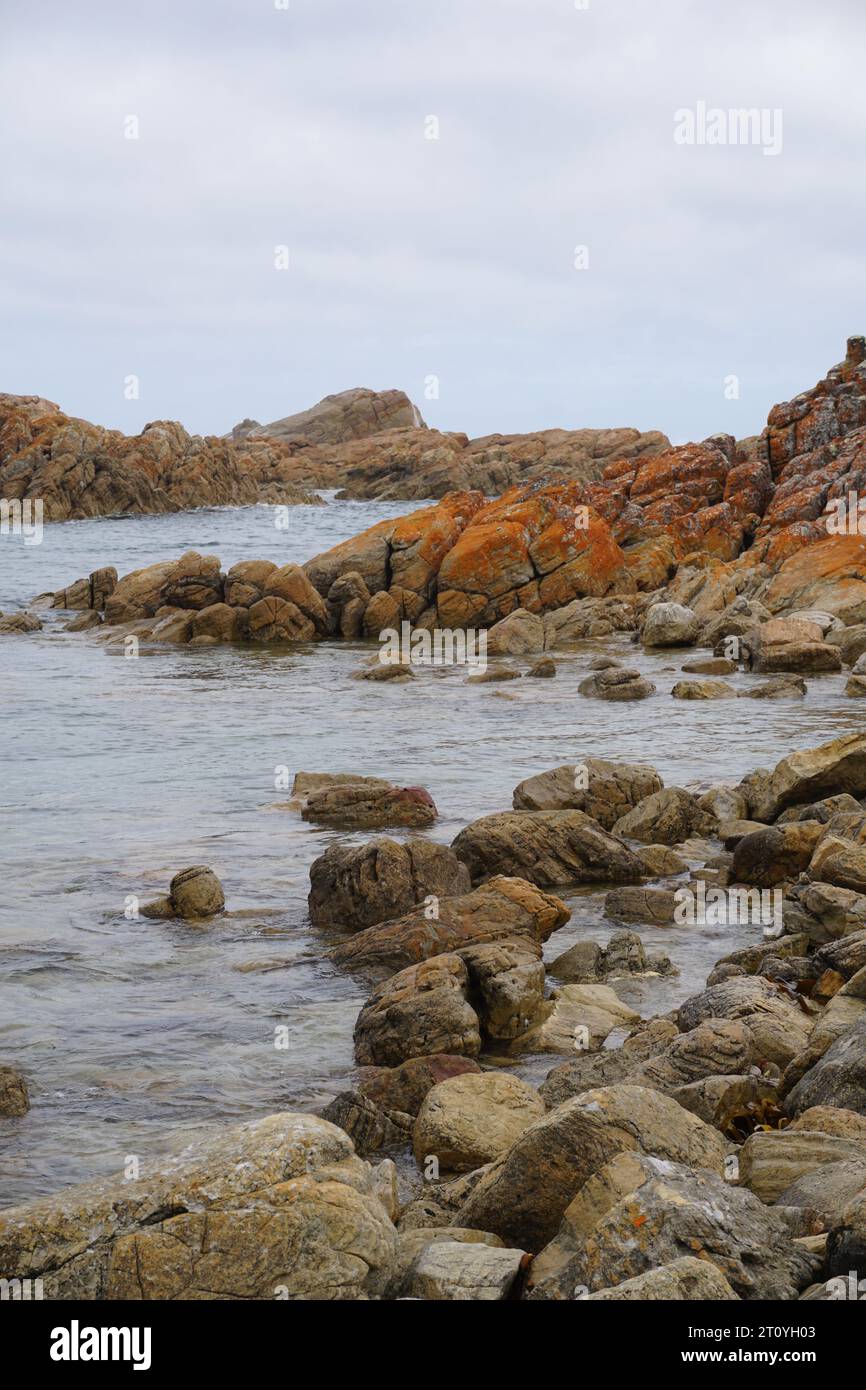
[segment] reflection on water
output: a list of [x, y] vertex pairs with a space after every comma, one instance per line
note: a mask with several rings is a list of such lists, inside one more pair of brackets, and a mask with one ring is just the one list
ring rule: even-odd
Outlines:
[[[645, 655], [624, 637], [560, 655], [556, 680], [510, 683], [501, 699], [496, 684], [468, 686], [462, 669], [425, 669], [406, 686], [349, 680], [368, 650], [356, 644], [287, 649], [143, 650], [137, 662], [110, 655], [85, 634], [63, 634], [55, 626], [36, 636], [0, 638], [0, 698], [4, 733], [0, 1059], [21, 1064], [32, 1085], [33, 1109], [23, 1119], [0, 1121], [0, 1205], [103, 1173], [121, 1174], [127, 1155], [137, 1154], [145, 1174], [170, 1129], [317, 1105], [342, 1088], [352, 1069], [351, 1034], [366, 987], [322, 961], [323, 939], [309, 927], [305, 908], [309, 863], [336, 837], [272, 806], [286, 795], [274, 790], [275, 768], [357, 771], [428, 786], [441, 813], [434, 837], [447, 842], [471, 818], [509, 807], [516, 782], [543, 769], [590, 755], [653, 762], [669, 785], [709, 785], [857, 727], [862, 717], [837, 676], [812, 679], [805, 702], [675, 703], [667, 694], [680, 669], [676, 654]], [[121, 572], [194, 548], [219, 554], [225, 567], [244, 557], [301, 561], [407, 504], [332, 503], [326, 508], [297, 508], [291, 532], [276, 532], [268, 507], [49, 525], [41, 548], [0, 540], [0, 609], [7, 610], [109, 562]], [[646, 1014], [666, 1011], [699, 986], [718, 956], [747, 940], [756, 928], [639, 928], [650, 950], [668, 952], [682, 974], [623, 986], [622, 995]], [[161, 894], [178, 867], [209, 863], [223, 880], [232, 915], [205, 929], [124, 917], [127, 896]], [[585, 700], [576, 694], [590, 654], [610, 650], [652, 676], [661, 693], [644, 703], [617, 705]], [[602, 941], [617, 927], [601, 917], [602, 893], [571, 899], [575, 916], [547, 947], [548, 960], [584, 934]], [[523, 1073], [539, 1080], [557, 1058], [522, 1063]], [[289, 1048], [273, 1045], [280, 1024], [289, 1027]]]

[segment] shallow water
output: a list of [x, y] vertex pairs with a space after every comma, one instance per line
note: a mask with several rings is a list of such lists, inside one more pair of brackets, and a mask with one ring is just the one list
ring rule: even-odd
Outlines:
[[[323, 1104], [352, 1076], [352, 1026], [368, 988], [322, 961], [325, 940], [307, 922], [308, 865], [335, 837], [274, 806], [288, 795], [274, 786], [276, 769], [361, 772], [428, 786], [441, 813], [432, 836], [447, 842], [475, 816], [509, 808], [514, 784], [535, 772], [592, 755], [653, 763], [669, 785], [708, 786], [858, 727], [863, 715], [843, 694], [844, 676], [812, 678], [805, 702], [673, 702], [667, 694], [689, 653], [647, 656], [623, 637], [559, 654], [556, 680], [468, 686], [464, 668], [429, 668], [407, 685], [355, 682], [349, 677], [370, 651], [355, 643], [279, 649], [142, 649], [138, 661], [110, 654], [86, 634], [65, 634], [55, 625], [36, 635], [0, 637], [0, 706], [3, 712], [2, 925], [0, 929], [0, 1060], [20, 1064], [31, 1082], [32, 1110], [20, 1120], [0, 1120], [0, 1206], [94, 1176], [122, 1172], [128, 1156], [137, 1155], [144, 1175], [171, 1131]], [[191, 548], [219, 554], [225, 567], [245, 557], [301, 562], [380, 519], [410, 510], [406, 504], [331, 502], [326, 508], [293, 508], [291, 530], [276, 531], [272, 508], [218, 509], [169, 516], [86, 521], [46, 527], [40, 547], [0, 536], [0, 610], [13, 611], [33, 597], [111, 562], [122, 573]], [[649, 949], [667, 951], [682, 973], [617, 987], [645, 1014], [664, 1012], [698, 987], [719, 955], [754, 938], [758, 928], [638, 928]], [[125, 918], [127, 897], [161, 895], [176, 869], [195, 863], [211, 864], [224, 883], [231, 916], [206, 928]], [[619, 705], [585, 700], [576, 694], [589, 656], [605, 650], [625, 658], [655, 679], [660, 694], [645, 702]], [[547, 946], [548, 960], [584, 934], [603, 941], [617, 927], [601, 915], [603, 892], [570, 897], [574, 918]], [[523, 1073], [539, 1080], [558, 1059], [547, 1057], [522, 1063]], [[288, 1027], [289, 1047], [275, 1048], [275, 1028]]]

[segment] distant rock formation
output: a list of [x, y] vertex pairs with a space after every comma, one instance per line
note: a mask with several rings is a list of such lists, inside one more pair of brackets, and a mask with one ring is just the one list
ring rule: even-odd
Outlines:
[[292, 439], [304, 438], [314, 444], [335, 445], [400, 428], [427, 429], [419, 411], [404, 392], [397, 390], [379, 392], [366, 388], [354, 388], [327, 396], [310, 408], [265, 425], [247, 419], [235, 426], [231, 433], [233, 439], [255, 438]]

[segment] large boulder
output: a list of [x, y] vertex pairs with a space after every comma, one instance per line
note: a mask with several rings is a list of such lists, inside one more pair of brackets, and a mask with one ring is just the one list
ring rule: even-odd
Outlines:
[[719, 1268], [705, 1259], [692, 1256], [685, 1256], [613, 1286], [585, 1296], [587, 1301], [738, 1301], [738, 1297]]
[[576, 809], [587, 813], [608, 831], [615, 822], [642, 799], [662, 789], [664, 783], [655, 769], [647, 765], [622, 763], [590, 757], [578, 764], [561, 766], [522, 781], [515, 789], [513, 795], [513, 809], [541, 811]]
[[400, 843], [381, 836], [361, 846], [350, 846], [336, 843], [315, 860], [310, 869], [311, 888], [308, 903], [311, 921], [318, 926], [334, 926], [346, 930], [359, 930], [404, 914], [429, 897], [441, 898], [470, 891], [470, 881], [466, 868], [447, 847], [413, 837]]
[[426, 429], [418, 409], [402, 390], [375, 391], [368, 388], [355, 387], [327, 396], [312, 407], [267, 424], [246, 423], [240, 428], [243, 438], [263, 438], [286, 440], [300, 439], [323, 445], [334, 445], [379, 434], [384, 431], [403, 428]]
[[480, 1021], [468, 1002], [469, 976], [465, 963], [456, 955], [444, 954], [399, 972], [381, 985], [369, 998], [360, 1013], [354, 1031], [356, 1061], [362, 1065], [395, 1066], [413, 1057], [446, 1053], [474, 1057], [481, 1051]]
[[720, 1172], [727, 1147], [723, 1137], [664, 1095], [637, 1087], [618, 1085], [589, 1091], [561, 1105], [524, 1131], [507, 1152], [486, 1169], [459, 1212], [459, 1224], [489, 1231], [529, 1250], [538, 1250], [553, 1238], [568, 1204], [586, 1180], [616, 1154], [629, 1149]]
[[359, 785], [345, 784], [325, 787], [311, 792], [307, 797], [301, 813], [305, 820], [337, 829], [366, 830], [400, 826], [418, 829], [430, 827], [438, 815], [430, 793], [421, 787], [374, 787]]
[[423, 1169], [429, 1157], [435, 1156], [442, 1171], [463, 1172], [480, 1167], [503, 1154], [526, 1128], [545, 1113], [544, 1101], [528, 1083], [505, 1072], [487, 1072], [457, 1076], [434, 1087], [426, 1096], [415, 1123], [412, 1142], [416, 1160]]
[[746, 1025], [754, 1037], [757, 1056], [783, 1067], [804, 1048], [812, 1031], [813, 1019], [783, 988], [760, 976], [736, 976], [724, 980], [689, 998], [678, 1009], [679, 1028], [686, 1033], [711, 1018], [738, 1021]]
[[769, 888], [793, 878], [808, 867], [823, 829], [819, 821], [800, 821], [761, 829], [744, 834], [735, 845], [731, 870], [735, 882]]
[[866, 735], [853, 733], [844, 735], [818, 747], [793, 753], [781, 760], [770, 774], [749, 789], [750, 813], [753, 819], [770, 822], [789, 806], [814, 801], [824, 795], [847, 792], [857, 797], [866, 794]]
[[568, 1231], [554, 1241], [565, 1246], [557, 1261], [555, 1250], [543, 1251], [539, 1263], [550, 1272], [533, 1287], [533, 1298], [573, 1298], [576, 1285], [595, 1291], [605, 1290], [700, 1251], [701, 1258], [716, 1266], [738, 1297], [748, 1300], [795, 1299], [817, 1268], [817, 1261], [796, 1244], [781, 1214], [767, 1207], [749, 1192], [727, 1184], [713, 1171], [694, 1171], [681, 1163], [622, 1154], [619, 1164], [581, 1193], [575, 1205], [583, 1207], [582, 1219], [589, 1227], [583, 1240], [568, 1257]]
[[695, 795], [681, 788], [674, 787], [655, 792], [641, 800], [614, 824], [613, 833], [618, 836], [655, 844], [673, 845], [682, 843], [694, 834], [710, 833], [715, 824], [713, 817], [701, 807]]
[[396, 1232], [377, 1194], [374, 1170], [354, 1155], [349, 1137], [335, 1126], [310, 1115], [283, 1113], [219, 1131], [195, 1142], [177, 1156], [149, 1163], [147, 1175], [131, 1181], [100, 1180], [0, 1212], [0, 1256], [6, 1277], [41, 1278], [47, 1299], [122, 1300], [334, 1300], [377, 1297], [387, 1285], [396, 1249]]
[[788, 1094], [785, 1105], [788, 1113], [795, 1115], [813, 1106], [834, 1106], [866, 1115], [866, 1018], [862, 1018], [834, 1041], [805, 1073]]
[[683, 605], [671, 602], [665, 602], [654, 605], [648, 609], [642, 635], [643, 645], [649, 648], [672, 647], [692, 645], [696, 641], [700, 626], [700, 620], [697, 614]]
[[570, 883], [609, 882], [638, 882], [643, 874], [643, 865], [622, 841], [609, 834], [591, 817], [579, 810], [515, 812], [487, 816], [473, 822], [457, 835], [452, 845], [455, 854], [467, 867], [474, 883], [499, 873], [522, 877], [541, 887], [553, 887]]
[[332, 958], [340, 965], [372, 972], [394, 972], [421, 960], [466, 946], [525, 937], [533, 944], [543, 942], [556, 929], [569, 920], [569, 911], [561, 901], [521, 879], [500, 876], [489, 880], [471, 892], [461, 896], [437, 898], [402, 915], [359, 932], [332, 950]]
[[482, 1242], [470, 1243], [463, 1241], [438, 1241], [429, 1243], [415, 1262], [408, 1279], [406, 1296], [425, 1301], [499, 1301], [508, 1298], [519, 1272], [524, 1255], [523, 1250], [494, 1247]]
[[845, 1161], [866, 1161], [866, 1152], [862, 1137], [849, 1138], [843, 1135], [825, 1133], [819, 1130], [789, 1129], [783, 1130], [757, 1130], [747, 1138], [739, 1153], [739, 1181], [766, 1203], [781, 1202], [782, 1194], [794, 1183], [808, 1175], [818, 1173], [826, 1167]]

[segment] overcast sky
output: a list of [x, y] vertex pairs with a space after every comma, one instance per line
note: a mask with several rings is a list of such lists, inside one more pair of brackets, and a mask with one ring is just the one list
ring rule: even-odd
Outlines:
[[[153, 418], [177, 418], [194, 431], [221, 434], [246, 415], [264, 422], [306, 407], [328, 393], [356, 385], [407, 390], [431, 425], [478, 434], [564, 427], [630, 425], [663, 430], [678, 442], [724, 429], [740, 436], [761, 430], [770, 405], [808, 387], [843, 354], [846, 335], [866, 331], [866, 85], [863, 76], [866, 3], [855, 0], [600, 0], [417, 0], [25, 0], [0, 0], [2, 317], [0, 390], [46, 395], [69, 412], [134, 433]], [[674, 115], [702, 103], [720, 109], [750, 107], [782, 112], [782, 152], [765, 155], [762, 145], [677, 144]], [[135, 375], [140, 399], [126, 399], [124, 382]], [[275, 267], [275, 248], [286, 246], [289, 269]]]

